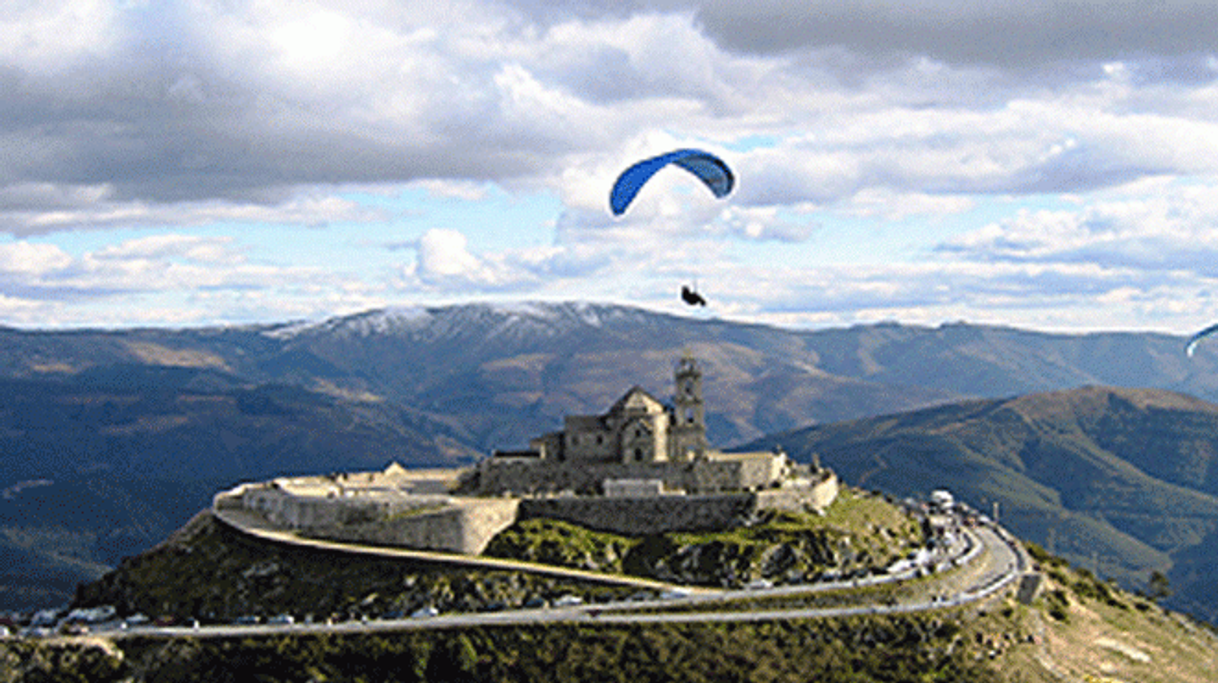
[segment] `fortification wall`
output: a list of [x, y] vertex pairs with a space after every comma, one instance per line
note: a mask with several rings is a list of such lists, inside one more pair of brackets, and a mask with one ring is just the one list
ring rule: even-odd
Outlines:
[[569, 497], [531, 498], [520, 500], [519, 519], [545, 518], [558, 519], [593, 529], [628, 535], [640, 535], [681, 531], [699, 531], [729, 528], [740, 524], [761, 510], [782, 510], [796, 512], [806, 512], [827, 507], [834, 501], [840, 488], [836, 476], [831, 473], [814, 485], [760, 490], [756, 492], [741, 492], [701, 495], [672, 495], [629, 497]]
[[492, 494], [510, 493], [519, 494], [572, 491], [584, 494], [598, 493], [604, 479], [662, 479], [672, 485], [674, 478], [682, 480], [686, 477], [680, 471], [680, 465], [674, 464], [621, 463], [617, 462], [558, 462], [550, 460], [539, 461], [531, 459], [496, 459], [492, 458], [479, 465], [478, 490], [483, 493]]
[[370, 494], [343, 496], [320, 496], [300, 495], [274, 486], [263, 485], [247, 487], [241, 492], [241, 501], [244, 508], [262, 513], [272, 522], [295, 529], [314, 529], [366, 523], [397, 514], [405, 513], [418, 508], [434, 508], [450, 500], [448, 496], [431, 494], [403, 495]]
[[433, 509], [422, 508], [370, 522], [312, 530], [311, 535], [336, 540], [478, 555], [495, 535], [515, 522], [519, 501], [514, 499], [490, 499], [462, 502]]
[[700, 496], [676, 495], [644, 497], [602, 498], [565, 497], [524, 499], [520, 502], [519, 519], [546, 518], [563, 520], [588, 528], [627, 535], [640, 535], [678, 531], [694, 531], [720, 529], [737, 526], [755, 511], [755, 497], [749, 492]]
[[824, 478], [810, 486], [795, 486], [757, 491], [758, 509], [779, 510], [794, 512], [809, 512], [813, 510], [825, 510], [836, 498], [840, 489], [838, 477], [831, 471]]
[[[589, 528], [630, 535], [721, 529], [737, 526], [761, 510], [807, 511], [826, 508], [838, 495], [839, 483], [831, 472], [816, 483], [722, 493], [687, 495], [648, 495], [515, 498], [476, 498], [428, 494], [325, 496], [299, 496], [269, 484], [245, 485], [215, 497], [216, 507], [238, 506], [265, 514], [273, 522], [322, 538], [479, 555], [493, 537], [519, 519], [544, 518], [560, 519]], [[715, 487], [722, 478], [761, 476], [760, 459], [740, 458], [692, 463], [669, 463], [663, 469], [683, 476], [665, 479], [691, 482], [692, 487]], [[571, 475], [571, 479], [550, 479], [565, 488], [597, 487], [603, 479], [629, 479], [657, 475], [656, 465], [616, 463], [588, 469], [562, 468], [557, 471]], [[520, 463], [522, 481], [535, 482], [535, 474], [529, 463]], [[515, 467], [509, 461], [494, 468], [496, 475], [511, 474]]]
[[477, 490], [485, 494], [527, 494], [566, 491], [588, 494], [599, 493], [605, 479], [661, 479], [670, 487], [700, 493], [766, 488], [782, 478], [782, 460], [765, 453], [736, 455], [686, 462], [633, 463], [623, 462], [560, 462], [548, 459], [526, 458], [491, 458], [479, 464]]
[[470, 554], [480, 554], [493, 537], [516, 522], [519, 516], [520, 499], [499, 499], [495, 500], [480, 500], [468, 502], [464, 505], [464, 550], [460, 551]]

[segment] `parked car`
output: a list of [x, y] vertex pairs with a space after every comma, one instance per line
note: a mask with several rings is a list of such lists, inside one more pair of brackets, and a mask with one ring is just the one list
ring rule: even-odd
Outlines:
[[581, 597], [573, 595], [564, 595], [555, 600], [553, 604], [556, 607], [571, 607], [581, 605], [584, 601]]
[[290, 614], [285, 613], [269, 618], [267, 623], [271, 625], [291, 625], [295, 623], [294, 617]]
[[438, 609], [432, 606], [426, 606], [414, 611], [411, 615], [412, 618], [428, 618], [438, 616], [440, 612]]

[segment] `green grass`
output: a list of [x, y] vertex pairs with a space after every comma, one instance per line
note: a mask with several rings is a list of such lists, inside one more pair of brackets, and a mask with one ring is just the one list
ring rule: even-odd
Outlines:
[[[997, 683], [999, 679], [973, 656], [973, 646], [959, 638], [959, 626], [936, 617], [911, 616], [813, 620], [753, 624], [609, 625], [570, 625], [487, 627], [437, 631], [201, 640], [126, 639], [118, 643], [123, 656], [66, 657], [53, 651], [62, 645], [40, 642], [13, 653], [26, 680], [155, 681], [326, 681], [330, 683], [366, 681], [475, 681], [549, 683], [619, 682], [749, 683], [900, 683], [910, 681], [961, 681]], [[7, 655], [9, 646], [0, 643], [0, 657]]]
[[[764, 513], [759, 523], [713, 532], [681, 532], [634, 537], [591, 530], [558, 520], [536, 519], [519, 522], [492, 539], [485, 552], [489, 556], [522, 559], [556, 565], [706, 585], [738, 585], [763, 575], [781, 581], [789, 573], [802, 577], [830, 569], [882, 567], [926, 542], [920, 524], [882, 497], [846, 488], [823, 515], [776, 511]], [[771, 553], [787, 552], [785, 560], [774, 561]]]
[[634, 591], [514, 572], [455, 570], [430, 563], [358, 556], [340, 552], [291, 547], [252, 540], [221, 526], [208, 516], [191, 524], [197, 527], [187, 541], [172, 544], [124, 561], [118, 569], [79, 590], [79, 602], [85, 605], [113, 604], [123, 613], [141, 612], [151, 616], [170, 615], [226, 622], [244, 614], [272, 615], [281, 613], [349, 616], [365, 614], [376, 616], [394, 610], [408, 612], [428, 604], [447, 612], [467, 612], [481, 610], [494, 603], [515, 607], [534, 597], [551, 598], [571, 592], [590, 600], [624, 596]]

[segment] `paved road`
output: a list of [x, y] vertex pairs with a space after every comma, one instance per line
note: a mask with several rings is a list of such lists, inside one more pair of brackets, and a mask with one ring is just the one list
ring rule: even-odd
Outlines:
[[150, 636], [155, 637], [244, 637], [260, 635], [370, 633], [374, 632], [501, 625], [533, 625], [551, 623], [574, 623], [616, 625], [625, 624], [760, 621], [837, 617], [865, 614], [901, 614], [963, 605], [986, 598], [1011, 585], [1028, 566], [1028, 561], [1017, 541], [1000, 531], [979, 527], [973, 531], [978, 549], [970, 552], [972, 576], [954, 592], [935, 595], [929, 600], [896, 604], [877, 604], [824, 608], [658, 613], [637, 613], [638, 610], [662, 608], [670, 609], [705, 602], [745, 598], [788, 597], [794, 594], [830, 591], [855, 586], [854, 582], [744, 591], [723, 591], [716, 594], [695, 594], [682, 598], [641, 602], [624, 602], [570, 607], [481, 613], [444, 615], [426, 618], [314, 624], [143, 628], [137, 630], [107, 634], [114, 637]]

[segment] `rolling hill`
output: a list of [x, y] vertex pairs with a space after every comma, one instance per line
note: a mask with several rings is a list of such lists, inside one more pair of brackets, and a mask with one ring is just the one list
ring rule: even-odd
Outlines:
[[1176, 593], [1171, 603], [1213, 619], [1218, 613], [1213, 594], [1218, 541], [1218, 406], [1180, 393], [1157, 390], [1086, 387], [996, 400], [978, 400], [791, 431], [748, 444], [752, 448], [780, 445], [798, 460], [810, 460], [814, 454], [849, 482], [902, 495], [924, 495], [936, 488], [946, 488], [986, 512], [997, 502], [1001, 521], [1020, 536], [1039, 542], [1077, 563], [1137, 587], [1143, 586], [1152, 570], [1167, 571]]
[[122, 558], [155, 545], [211, 500], [214, 492], [243, 480], [348, 469], [380, 469], [393, 460], [445, 466], [470, 463], [477, 454], [462, 443], [462, 434], [401, 407], [377, 402], [353, 402], [287, 385], [264, 384], [246, 387], [206, 369], [117, 365], [52, 380], [0, 380], [0, 442], [4, 476], [0, 504], [0, 610], [65, 602], [79, 581], [95, 578]]
[[685, 348], [694, 351], [706, 370], [711, 440], [719, 444], [739, 443], [776, 431], [933, 405], [968, 398], [992, 398], [1090, 385], [1163, 388], [1218, 401], [1218, 354], [1204, 344], [1193, 359], [1184, 356], [1182, 337], [1141, 333], [1051, 334], [961, 323], [924, 327], [886, 324], [808, 331], [669, 315], [629, 307], [583, 303], [526, 303], [387, 309], [307, 323], [200, 329], [83, 330], [50, 332], [0, 329], [0, 377], [27, 379], [62, 377], [126, 366], [204, 370], [250, 385], [269, 383], [293, 385], [344, 399], [374, 399], [402, 405], [467, 432], [467, 444], [480, 451], [519, 444], [559, 423], [565, 413], [601, 411], [634, 383], [661, 397], [669, 394], [672, 364]]
[[[1203, 345], [1192, 359], [1182, 353], [1184, 338], [1144, 333], [1051, 334], [961, 323], [930, 327], [883, 324], [811, 331], [669, 315], [629, 307], [584, 303], [525, 303], [386, 309], [318, 321], [217, 328], [42, 331], [0, 328], [0, 492], [0, 550], [15, 568], [43, 558], [57, 586], [90, 577], [125, 553], [147, 547], [187, 520], [219, 486], [281, 474], [378, 467], [393, 459], [408, 465], [461, 464], [497, 448], [515, 448], [561, 424], [564, 414], [601, 413], [633, 384], [663, 399], [669, 395], [673, 362], [687, 349], [696, 355], [704, 370], [710, 440], [719, 447], [744, 444], [767, 434], [918, 409], [961, 411], [960, 402], [1098, 385], [1167, 389], [1218, 401], [1218, 347]], [[1022, 503], [1030, 521], [1043, 509], [1067, 511], [1069, 523], [1042, 524], [1041, 540], [1053, 529], [1063, 552], [1078, 538], [1106, 538], [1113, 557], [1141, 557], [1119, 565], [1126, 574], [1173, 565], [1173, 576], [1204, 578], [1205, 558], [1218, 556], [1203, 518], [1139, 516], [1158, 502], [1180, 497], [1204, 511], [1214, 493], [1203, 476], [1201, 450], [1179, 465], [1133, 459], [1145, 434], [1127, 429], [1121, 443], [1096, 443], [1142, 474], [1137, 476], [1090, 452], [1096, 467], [1115, 467], [1107, 485], [1124, 487], [1129, 508], [1103, 507], [1103, 521], [1060, 503], [1089, 495], [1084, 490], [1055, 491], [1036, 470], [996, 469], [976, 453], [956, 452], [984, 497], [1006, 489], [1026, 489]], [[38, 574], [21, 569], [1, 578], [0, 603], [8, 599], [14, 580]], [[39, 495], [71, 502], [39, 504]]]

